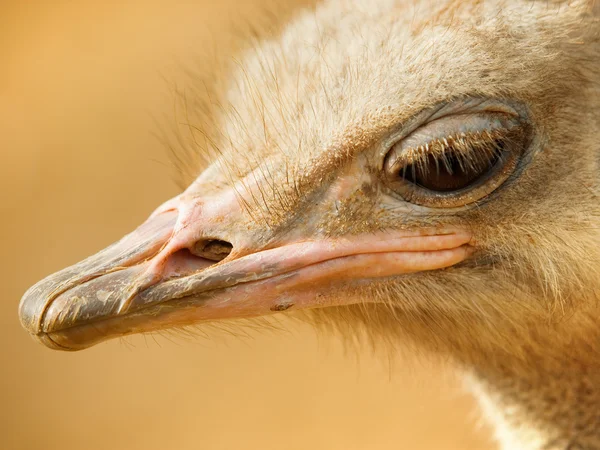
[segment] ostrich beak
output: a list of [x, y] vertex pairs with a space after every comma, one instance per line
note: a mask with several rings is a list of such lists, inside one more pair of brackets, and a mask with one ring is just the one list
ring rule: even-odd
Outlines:
[[408, 273], [445, 268], [464, 260], [470, 253], [470, 236], [467, 232], [446, 229], [380, 232], [343, 238], [311, 240], [311, 236], [300, 236], [267, 249], [251, 245], [253, 232], [243, 229], [232, 234], [233, 251], [221, 260], [194, 251], [203, 236], [214, 235], [220, 226], [225, 232], [219, 236], [228, 236], [227, 230], [236, 228], [241, 212], [234, 194], [215, 200], [201, 200], [185, 193], [162, 206], [142, 225], [116, 243], [94, 255], [39, 282], [26, 292], [20, 304], [20, 319], [26, 329], [48, 347], [63, 350], [79, 350], [114, 337], [213, 320], [261, 316], [288, 309], [315, 308], [352, 303], [360, 300], [335, 295], [340, 286]]

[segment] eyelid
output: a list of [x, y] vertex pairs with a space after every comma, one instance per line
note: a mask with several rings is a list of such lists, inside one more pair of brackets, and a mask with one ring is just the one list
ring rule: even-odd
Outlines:
[[481, 131], [471, 131], [467, 133], [448, 135], [441, 139], [433, 139], [425, 143], [418, 146], [405, 148], [398, 151], [392, 150], [386, 161], [385, 168], [388, 173], [396, 173], [399, 168], [427, 161], [429, 157], [439, 158], [441, 156], [445, 155], [447, 150], [452, 149], [457, 157], [464, 161], [470, 160], [471, 162], [484, 160], [494, 154], [498, 153], [497, 142], [509, 139], [512, 129], [501, 128], [491, 130], [485, 129]]
[[393, 149], [400, 152], [404, 149], [418, 147], [426, 144], [437, 139], [443, 139], [452, 135], [457, 136], [457, 135], [504, 129], [509, 130], [520, 125], [518, 117], [509, 116], [503, 113], [492, 113], [480, 114], [464, 114], [449, 116], [432, 121], [416, 129], [408, 136], [394, 145]]
[[455, 116], [467, 114], [492, 114], [497, 113], [515, 117], [523, 116], [525, 111], [522, 105], [512, 103], [514, 102], [501, 101], [494, 99], [470, 98], [460, 100], [451, 102], [435, 109], [427, 118], [427, 122], [429, 122], [449, 116]]

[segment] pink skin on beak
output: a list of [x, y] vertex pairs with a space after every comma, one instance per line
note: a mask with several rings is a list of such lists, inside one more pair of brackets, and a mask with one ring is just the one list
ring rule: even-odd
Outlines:
[[334, 294], [342, 284], [449, 267], [462, 261], [470, 254], [470, 234], [456, 229], [430, 229], [381, 232], [333, 239], [298, 239], [288, 242], [279, 242], [276, 247], [258, 251], [242, 238], [245, 232], [230, 233], [233, 251], [219, 263], [194, 255], [191, 251], [199, 241], [209, 239], [225, 227], [235, 227], [243, 213], [232, 188], [211, 199], [202, 199], [190, 193], [193, 186], [188, 191], [164, 204], [142, 225], [118, 242], [88, 259], [48, 277], [29, 289], [21, 301], [20, 314], [22, 325], [48, 347], [65, 350], [79, 350], [114, 337], [211, 320], [261, 316], [288, 309], [317, 308], [357, 302]]

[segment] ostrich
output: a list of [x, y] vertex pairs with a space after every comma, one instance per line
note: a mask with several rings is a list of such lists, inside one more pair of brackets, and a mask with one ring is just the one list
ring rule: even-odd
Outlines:
[[141, 226], [110, 247], [35, 284], [23, 297], [19, 310], [22, 325], [47, 347], [77, 351], [114, 337], [218, 320], [258, 317], [285, 312], [352, 337], [364, 334], [378, 344], [408, 343], [452, 359], [469, 380], [505, 449], [600, 449], [600, 276], [600, 176], [600, 8], [592, 0], [566, 1], [505, 0], [379, 1], [327, 0], [314, 11], [298, 15], [277, 38], [255, 44], [202, 102], [193, 102], [187, 117], [188, 135], [179, 134], [175, 140], [183, 169], [197, 177], [183, 193], [161, 205]]

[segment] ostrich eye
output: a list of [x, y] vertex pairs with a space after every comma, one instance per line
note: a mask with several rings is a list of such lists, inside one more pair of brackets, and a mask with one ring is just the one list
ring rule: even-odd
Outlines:
[[406, 138], [393, 146], [387, 155], [384, 166], [386, 178], [390, 187], [406, 201], [424, 206], [449, 208], [461, 206], [477, 201], [488, 195], [504, 183], [514, 170], [526, 146], [526, 135], [524, 125], [520, 123], [517, 117], [504, 113], [489, 113], [474, 115], [462, 115], [436, 120], [418, 129]]

